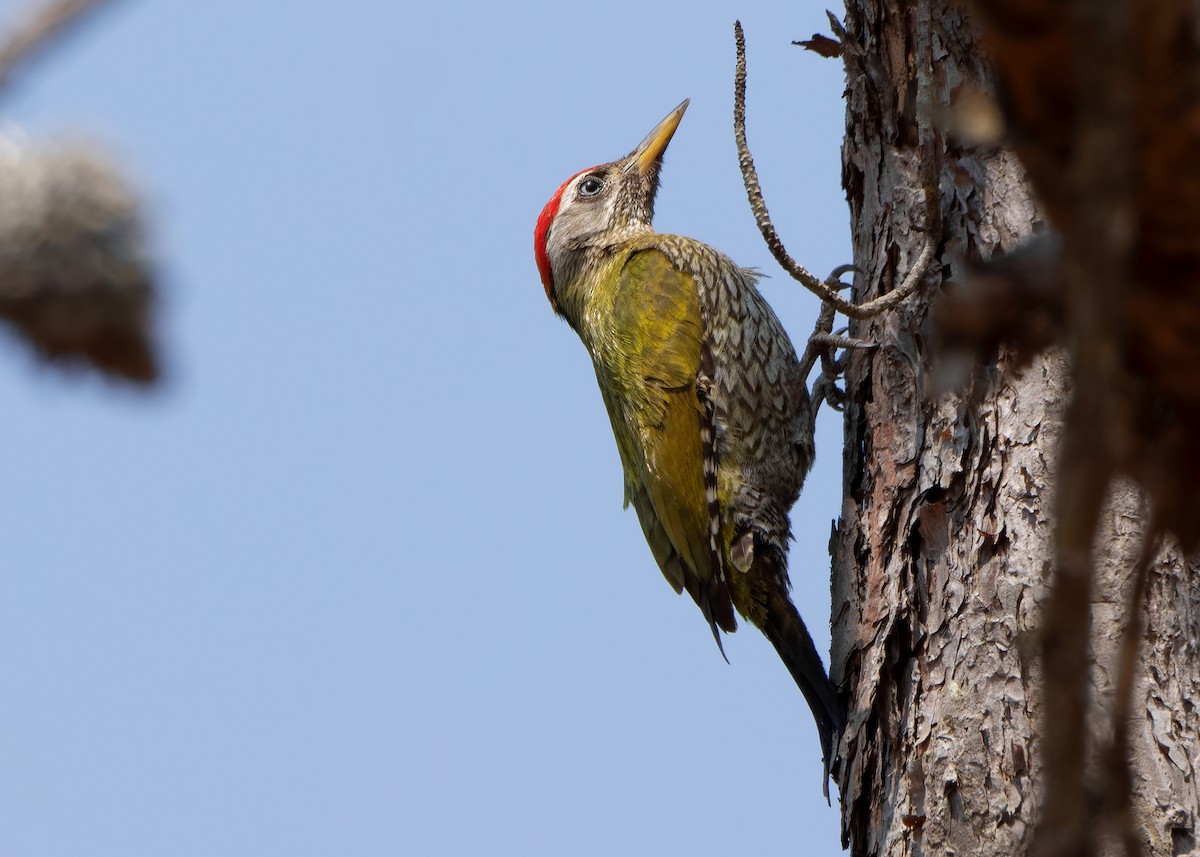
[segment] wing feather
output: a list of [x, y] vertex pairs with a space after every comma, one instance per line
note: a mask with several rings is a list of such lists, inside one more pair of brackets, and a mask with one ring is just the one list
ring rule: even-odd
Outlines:
[[607, 387], [620, 395], [605, 395], [625, 466], [627, 502], [633, 503], [657, 564], [676, 591], [686, 589], [700, 607], [711, 626], [733, 632], [737, 625], [724, 573], [722, 551], [712, 538], [719, 525], [714, 485], [705, 470], [716, 473], [713, 415], [706, 385], [712, 369], [702, 366], [704, 334], [698, 290], [692, 277], [675, 266], [661, 250], [642, 250], [629, 255], [618, 272], [611, 310], [612, 330], [621, 332], [621, 340], [613, 351], [621, 363], [613, 366]]

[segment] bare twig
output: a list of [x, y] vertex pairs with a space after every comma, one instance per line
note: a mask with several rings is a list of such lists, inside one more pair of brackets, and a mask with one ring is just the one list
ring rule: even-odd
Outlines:
[[58, 36], [68, 28], [81, 20], [87, 13], [103, 4], [106, 0], [48, 0], [27, 10], [23, 19], [13, 26], [0, 43], [0, 91], [9, 85], [16, 70], [42, 50], [55, 42]]
[[754, 164], [746, 139], [745, 123], [746, 56], [743, 31], [739, 20], [735, 25], [736, 51], [734, 121], [739, 160], [750, 205], [761, 233], [775, 259], [789, 274], [822, 300], [851, 319], [871, 318], [898, 305], [918, 288], [935, 252], [938, 216], [938, 205], [936, 181], [923, 180], [926, 208], [925, 243], [918, 257], [900, 286], [887, 294], [861, 304], [856, 304], [843, 298], [789, 255], [772, 223], [764, 200]]

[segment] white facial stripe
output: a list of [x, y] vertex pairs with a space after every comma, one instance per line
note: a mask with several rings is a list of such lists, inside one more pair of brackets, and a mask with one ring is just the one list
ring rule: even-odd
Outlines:
[[603, 171], [588, 170], [572, 178], [563, 190], [559, 208], [547, 234], [546, 243], [547, 256], [555, 275], [556, 288], [561, 288], [561, 266], [569, 263], [572, 257], [580, 249], [580, 244], [595, 235], [605, 233], [609, 228], [614, 217], [617, 204], [617, 195], [611, 186], [604, 192], [594, 196], [580, 197], [579, 186], [591, 177], [603, 176]]

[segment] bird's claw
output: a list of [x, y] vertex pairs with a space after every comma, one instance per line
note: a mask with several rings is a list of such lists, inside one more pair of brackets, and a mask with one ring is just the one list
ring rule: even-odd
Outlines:
[[863, 273], [854, 264], [843, 264], [833, 269], [825, 280], [825, 284], [832, 289], [839, 290], [851, 288], [852, 284], [845, 283], [841, 282], [841, 277], [848, 273]]

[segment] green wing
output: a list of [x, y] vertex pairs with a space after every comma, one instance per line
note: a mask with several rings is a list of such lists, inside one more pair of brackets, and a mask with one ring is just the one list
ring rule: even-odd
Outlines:
[[686, 588], [714, 628], [736, 629], [736, 622], [719, 555], [714, 552], [710, 538], [712, 512], [705, 493], [705, 437], [711, 438], [711, 420], [697, 389], [703, 354], [703, 326], [696, 283], [659, 250], [642, 250], [629, 255], [616, 273], [611, 308], [612, 331], [619, 340], [612, 343], [618, 364], [609, 380], [615, 396], [605, 393], [624, 467], [626, 504], [632, 503], [659, 567], [676, 591]]

